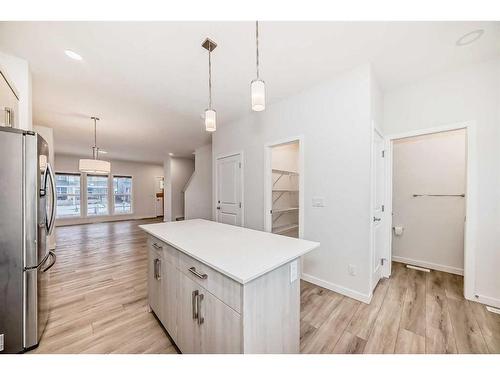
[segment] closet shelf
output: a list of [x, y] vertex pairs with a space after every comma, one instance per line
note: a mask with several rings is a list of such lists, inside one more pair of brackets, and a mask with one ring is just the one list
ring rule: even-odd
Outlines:
[[286, 208], [272, 209], [272, 213], [274, 214], [290, 212], [298, 211], [300, 209], [297, 207], [288, 207], [290, 208]]
[[284, 170], [276, 169], [272, 169], [272, 173], [276, 173], [284, 175], [289, 175], [298, 176], [299, 174], [297, 172]]
[[276, 192], [297, 192], [300, 190], [292, 189], [274, 189], [271, 191]]
[[280, 234], [296, 229], [298, 229], [298, 224], [291, 224], [287, 225], [279, 226], [273, 228], [272, 231], [272, 233], [276, 234]]

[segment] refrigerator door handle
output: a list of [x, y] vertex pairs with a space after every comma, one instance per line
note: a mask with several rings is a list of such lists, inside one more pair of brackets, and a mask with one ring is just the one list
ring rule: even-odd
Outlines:
[[52, 251], [50, 251], [49, 254], [52, 258], [52, 260], [50, 264], [44, 269], [43, 268], [42, 272], [46, 272], [51, 268], [53, 267], [56, 262], [57, 258], [55, 253]]
[[[56, 194], [55, 179], [53, 171], [51, 166], [50, 163], [47, 163], [47, 171], [46, 176], [48, 175], [50, 177], [51, 181], [51, 186], [52, 204], [51, 211], [50, 222], [47, 223], [47, 234], [50, 235], [52, 234], [55, 222], [56, 206], [56, 198], [57, 200]], [[46, 182], [45, 184], [45, 190], [46, 188]]]

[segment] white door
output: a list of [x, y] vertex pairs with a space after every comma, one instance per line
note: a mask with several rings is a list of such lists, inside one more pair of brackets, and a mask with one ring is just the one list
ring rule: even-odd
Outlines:
[[385, 152], [384, 148], [385, 144], [383, 136], [375, 129], [373, 130], [372, 165], [372, 245], [373, 247], [372, 252], [373, 256], [372, 263], [372, 285], [374, 289], [382, 275], [382, 262], [384, 247], [384, 235], [385, 209], [384, 205], [385, 183], [385, 161], [384, 163]]
[[216, 221], [228, 224], [242, 226], [242, 204], [241, 199], [242, 195], [241, 176], [241, 154], [231, 156], [217, 159], [216, 166], [216, 176], [217, 180], [216, 193]]

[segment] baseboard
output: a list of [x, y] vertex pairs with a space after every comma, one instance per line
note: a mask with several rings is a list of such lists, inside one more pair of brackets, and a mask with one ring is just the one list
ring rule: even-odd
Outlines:
[[110, 222], [125, 221], [137, 220], [148, 219], [153, 219], [157, 217], [152, 217], [147, 215], [145, 216], [136, 216], [118, 215], [116, 216], [103, 216], [90, 219], [91, 218], [69, 219], [62, 219], [56, 220], [56, 228], [59, 227], [78, 225], [90, 224]]
[[482, 304], [498, 308], [500, 308], [500, 299], [490, 297], [481, 295], [476, 295], [471, 298], [467, 298], [469, 299], [476, 302], [482, 303]]
[[301, 277], [303, 280], [322, 287], [354, 299], [362, 302], [368, 304], [370, 303], [372, 296], [372, 292], [368, 295], [353, 290], [330, 282], [320, 279], [306, 273], [302, 273]]
[[464, 272], [463, 269], [458, 268], [444, 265], [437, 264], [429, 262], [402, 257], [392, 255], [392, 260], [396, 262], [408, 264], [421, 267], [432, 269], [437, 271], [441, 271], [454, 274], [461, 275], [463, 276]]

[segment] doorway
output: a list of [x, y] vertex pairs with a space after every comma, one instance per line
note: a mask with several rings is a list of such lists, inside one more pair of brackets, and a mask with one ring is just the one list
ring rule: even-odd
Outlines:
[[243, 226], [243, 184], [242, 161], [242, 153], [238, 153], [227, 156], [221, 156], [216, 159], [216, 168], [215, 172], [216, 188], [216, 200], [215, 205], [216, 209], [215, 218], [217, 222], [239, 226]]
[[155, 193], [154, 200], [155, 198], [155, 209], [156, 217], [163, 217], [164, 215], [164, 177], [162, 176], [159, 176], [155, 177], [154, 185]]
[[303, 161], [303, 144], [301, 136], [271, 143], [265, 146], [265, 159], [266, 163], [265, 168], [265, 227], [266, 231], [295, 238], [301, 238], [303, 235], [303, 175], [302, 171]]
[[[388, 245], [384, 246], [385, 258], [409, 265], [431, 270], [439, 270], [454, 274], [463, 275], [464, 293], [465, 298], [481, 302], [480, 296], [476, 296], [474, 291], [475, 287], [474, 253], [476, 218], [476, 194], [474, 182], [475, 168], [475, 127], [473, 123], [460, 123], [389, 136], [386, 141], [387, 155], [386, 162], [387, 178], [386, 211], [392, 214], [392, 219], [388, 220], [384, 228]], [[383, 266], [382, 275], [388, 277], [391, 273], [391, 260]]]

